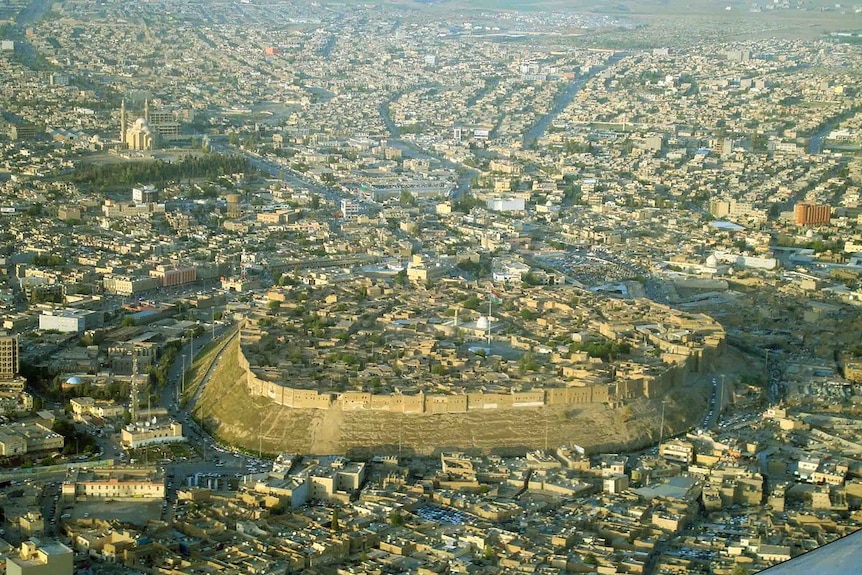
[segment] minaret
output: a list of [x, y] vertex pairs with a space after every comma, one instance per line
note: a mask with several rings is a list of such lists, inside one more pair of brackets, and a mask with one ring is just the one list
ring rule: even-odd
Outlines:
[[145, 98], [144, 113], [144, 118], [148, 123], [149, 121], [149, 100]]
[[138, 419], [138, 402], [139, 392], [137, 383], [138, 367], [137, 350], [133, 349], [132, 379], [131, 382], [131, 400], [130, 404], [131, 420], [134, 424]]
[[122, 145], [126, 143], [126, 119], [125, 104], [125, 100], [123, 99], [121, 104], [120, 117], [120, 144]]

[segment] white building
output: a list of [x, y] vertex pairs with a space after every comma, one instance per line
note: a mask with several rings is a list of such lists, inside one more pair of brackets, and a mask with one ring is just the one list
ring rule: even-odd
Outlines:
[[499, 212], [516, 212], [525, 211], [525, 200], [522, 198], [493, 198], [486, 201], [487, 210]]
[[341, 199], [341, 208], [342, 218], [346, 220], [353, 220], [357, 218], [359, 214], [359, 207], [358, 203], [348, 199]]
[[54, 330], [66, 333], [82, 333], [88, 328], [99, 327], [101, 323], [101, 316], [100, 312], [94, 312], [89, 310], [64, 308], [50, 311], [40, 314], [39, 319], [39, 330]]
[[679, 440], [672, 440], [661, 444], [659, 453], [661, 457], [669, 461], [673, 461], [688, 464], [692, 463], [694, 459], [694, 449], [691, 443]]
[[137, 422], [126, 425], [121, 432], [121, 444], [127, 448], [136, 448], [147, 445], [186, 441], [182, 431], [182, 424], [174, 421], [170, 421], [159, 423], [154, 418], [145, 422]]
[[135, 203], [152, 203], [158, 201], [158, 192], [154, 186], [150, 185], [146, 185], [142, 186], [137, 186], [132, 189], [132, 198]]

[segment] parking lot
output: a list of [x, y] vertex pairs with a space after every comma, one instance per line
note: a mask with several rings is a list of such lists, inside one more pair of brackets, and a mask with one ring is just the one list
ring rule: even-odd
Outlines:
[[416, 512], [416, 515], [425, 520], [454, 525], [460, 525], [468, 522], [468, 518], [459, 511], [433, 506], [427, 506], [419, 508]]

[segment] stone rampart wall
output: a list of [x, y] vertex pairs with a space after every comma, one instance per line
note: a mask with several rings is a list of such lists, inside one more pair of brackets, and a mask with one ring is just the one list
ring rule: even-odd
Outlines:
[[276, 404], [298, 409], [324, 409], [337, 408], [345, 411], [362, 410], [383, 411], [411, 414], [431, 414], [462, 413], [481, 410], [588, 404], [620, 401], [637, 397], [661, 397], [685, 382], [687, 373], [705, 371], [710, 363], [723, 352], [725, 341], [721, 336], [709, 336], [701, 348], [691, 348], [684, 345], [661, 342], [662, 358], [669, 364], [666, 370], [658, 374], [633, 374], [609, 383], [573, 385], [520, 392], [500, 393], [479, 392], [454, 394], [377, 394], [356, 391], [340, 392], [322, 392], [315, 390], [294, 388], [273, 379], [272, 374], [253, 368], [243, 352], [242, 345], [237, 346], [238, 362], [245, 373], [245, 382], [251, 395], [267, 397]]

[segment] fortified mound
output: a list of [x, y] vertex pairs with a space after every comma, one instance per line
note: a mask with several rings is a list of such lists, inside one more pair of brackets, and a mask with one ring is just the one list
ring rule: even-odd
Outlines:
[[694, 382], [724, 350], [724, 330], [708, 316], [681, 313], [646, 300], [628, 301], [595, 296], [568, 288], [510, 290], [499, 303], [492, 299], [491, 325], [479, 329], [474, 321], [489, 303], [456, 285], [418, 292], [362, 280], [323, 289], [272, 291], [268, 310], [250, 314], [224, 354], [193, 410], [223, 441], [269, 452], [340, 453], [363, 454], [390, 452], [430, 454], [448, 448], [514, 453], [571, 443], [607, 450], [656, 440], [661, 398], [667, 398], [666, 432], [692, 424], [707, 398]]

